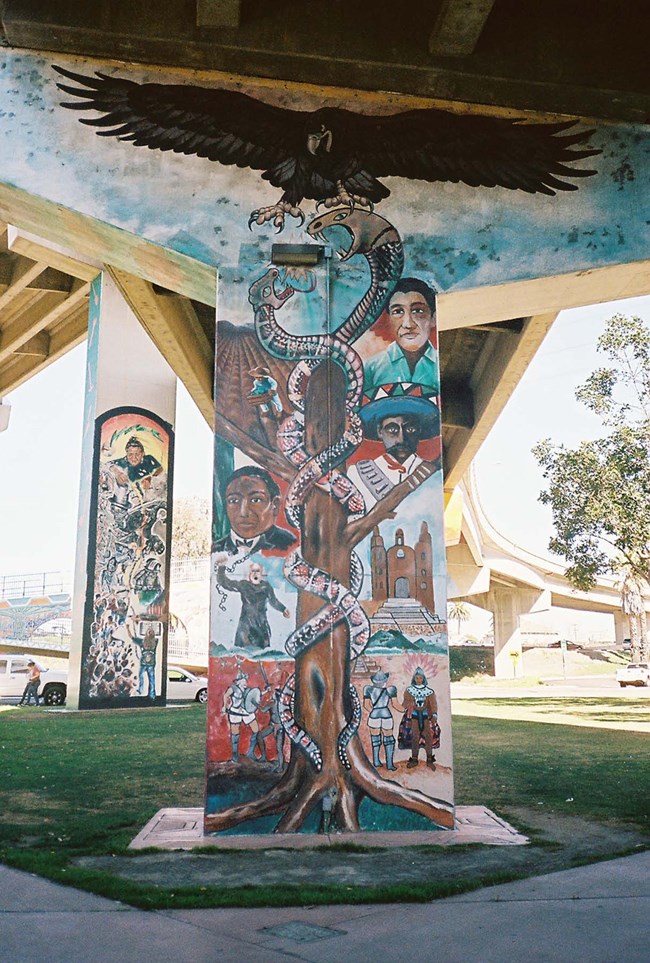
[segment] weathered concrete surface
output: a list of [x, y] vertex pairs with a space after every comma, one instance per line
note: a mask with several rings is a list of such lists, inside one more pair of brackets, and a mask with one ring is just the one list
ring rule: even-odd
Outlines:
[[230, 909], [144, 913], [98, 897], [89, 897], [5, 867], [0, 867], [0, 925], [4, 958], [20, 963], [44, 959], [51, 963], [122, 963], [126, 959], [152, 959], [182, 963], [279, 963], [286, 960], [323, 961], [350, 959], [365, 961], [375, 959], [379, 945], [385, 958], [400, 963], [416, 957], [422, 963], [443, 960], [447, 963], [501, 963], [506, 960], [534, 963], [609, 963], [645, 963], [648, 957], [648, 916], [650, 909], [650, 852], [500, 886], [430, 904], [238, 910]]

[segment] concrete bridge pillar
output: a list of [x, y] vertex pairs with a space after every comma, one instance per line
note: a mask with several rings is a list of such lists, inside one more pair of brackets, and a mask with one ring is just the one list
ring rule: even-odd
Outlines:
[[476, 604], [491, 611], [494, 617], [494, 652], [495, 678], [518, 678], [524, 676], [523, 658], [520, 619], [522, 615], [530, 613], [536, 609], [547, 608], [545, 604], [540, 605], [548, 594], [542, 590], [531, 588], [521, 588], [493, 582], [489, 591], [476, 599]]
[[616, 644], [622, 645], [625, 639], [630, 637], [629, 617], [619, 611], [614, 613], [615, 637]]
[[171, 507], [176, 377], [108, 274], [102, 274], [91, 284], [77, 550], [75, 572], [68, 694], [68, 704], [76, 708], [109, 708], [123, 706], [164, 704], [166, 693], [166, 659], [169, 611], [168, 607], [171, 535]]

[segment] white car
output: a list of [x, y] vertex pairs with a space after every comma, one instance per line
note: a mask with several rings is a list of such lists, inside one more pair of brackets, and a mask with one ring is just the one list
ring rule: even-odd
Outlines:
[[[0, 698], [21, 698], [29, 676], [29, 661], [37, 661], [28, 655], [0, 654]], [[46, 705], [64, 705], [67, 689], [67, 672], [51, 669], [42, 669], [39, 696]]]
[[650, 664], [646, 662], [639, 662], [637, 663], [629, 663], [628, 665], [617, 670], [616, 678], [621, 688], [629, 685], [638, 686], [650, 686]]
[[[167, 681], [167, 700], [197, 701], [202, 704], [207, 703], [207, 677], [199, 676], [177, 666], [168, 666]], [[20, 698], [28, 681], [29, 671], [28, 662], [33, 658], [27, 655], [0, 654], [0, 698]], [[67, 693], [67, 672], [44, 668], [41, 673], [41, 686], [38, 695], [47, 706], [61, 706], [65, 704]]]
[[208, 693], [207, 689], [208, 679], [203, 676], [197, 676], [187, 670], [177, 666], [169, 665], [167, 673], [167, 701], [186, 700], [193, 700], [203, 704], [207, 703]]

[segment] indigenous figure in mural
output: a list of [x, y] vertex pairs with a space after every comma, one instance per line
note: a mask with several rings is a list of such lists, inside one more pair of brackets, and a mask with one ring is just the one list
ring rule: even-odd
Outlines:
[[348, 478], [361, 491], [367, 508], [373, 505], [420, 466], [423, 460], [417, 453], [419, 442], [438, 436], [440, 432], [440, 413], [436, 402], [419, 396], [401, 395], [383, 396], [361, 407], [359, 414], [363, 427], [364, 437], [382, 442], [386, 451], [376, 459], [363, 459], [351, 466], [347, 473]]
[[[422, 743], [425, 747], [426, 765], [433, 770], [435, 757], [433, 753], [434, 743], [439, 740], [434, 729], [437, 724], [438, 707], [434, 690], [428, 686], [426, 676], [423, 670], [419, 666], [414, 672], [411, 682], [404, 694], [403, 701], [406, 717], [406, 722], [410, 721], [411, 725], [410, 741], [411, 745], [411, 756], [407, 763], [407, 769], [418, 767], [419, 748]], [[407, 748], [407, 745], [400, 745], [400, 748]], [[406, 735], [405, 743], [410, 740]], [[408, 725], [403, 728], [408, 731]]]
[[364, 366], [364, 394], [371, 395], [381, 386], [396, 382], [417, 384], [428, 388], [427, 394], [440, 394], [439, 371], [437, 353], [429, 340], [436, 323], [436, 296], [432, 287], [418, 278], [401, 278], [396, 284], [390, 299], [388, 310], [394, 342], [385, 350], [369, 359]]
[[394, 764], [395, 738], [393, 734], [394, 722], [392, 711], [393, 706], [399, 711], [403, 711], [402, 705], [396, 701], [397, 690], [394, 685], [388, 686], [389, 673], [380, 670], [371, 677], [371, 685], [364, 686], [363, 695], [364, 705], [370, 709], [367, 724], [371, 732], [371, 741], [373, 756], [373, 765], [377, 768], [381, 768], [380, 751], [383, 739], [386, 761], [386, 769], [394, 771], [398, 768]]
[[263, 739], [259, 730], [256, 714], [261, 702], [261, 690], [257, 687], [251, 687], [247, 686], [248, 676], [245, 672], [239, 671], [232, 684], [226, 691], [223, 698], [223, 709], [227, 714], [231, 737], [232, 760], [237, 760], [239, 756], [239, 746], [241, 727], [245, 725], [250, 731], [251, 735], [250, 746], [246, 754], [249, 759], [256, 759], [255, 750], [258, 744], [265, 759], [265, 753]]
[[242, 605], [234, 642], [235, 646], [241, 648], [269, 648], [271, 643], [271, 631], [267, 616], [267, 606], [270, 605], [288, 619], [291, 613], [278, 599], [270, 583], [263, 578], [264, 572], [262, 565], [256, 562], [249, 564], [247, 580], [233, 580], [226, 573], [226, 563], [230, 557], [227, 553], [218, 553], [216, 557], [217, 573], [217, 583], [226, 590], [240, 594]]
[[296, 536], [291, 532], [275, 524], [280, 508], [280, 489], [269, 472], [259, 467], [252, 466], [239, 469], [232, 473], [225, 490], [226, 513], [231, 529], [230, 533], [217, 541], [213, 548], [215, 552], [226, 552], [233, 555], [243, 551], [249, 554], [256, 551], [284, 551], [296, 543]]

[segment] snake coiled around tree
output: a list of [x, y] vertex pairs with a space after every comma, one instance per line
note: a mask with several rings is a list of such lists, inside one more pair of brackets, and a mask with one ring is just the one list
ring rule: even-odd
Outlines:
[[[314, 219], [307, 230], [311, 236], [325, 241], [324, 232], [333, 227], [344, 228], [352, 243], [340, 256], [343, 261], [357, 254], [364, 256], [370, 268], [371, 282], [365, 294], [334, 334], [294, 336], [279, 325], [275, 315], [295, 292], [289, 282], [280, 290], [275, 289], [281, 273], [273, 266], [249, 289], [249, 300], [254, 307], [256, 333], [263, 348], [276, 359], [296, 361], [287, 383], [287, 395], [295, 410], [283, 419], [277, 431], [277, 445], [292, 465], [298, 469], [285, 498], [285, 512], [291, 524], [301, 527], [305, 499], [314, 486], [320, 487], [344, 506], [350, 516], [365, 513], [363, 498], [347, 476], [337, 468], [352, 455], [363, 439], [358, 411], [363, 389], [363, 364], [351, 344], [372, 326], [383, 310], [403, 269], [403, 251], [399, 234], [389, 222], [373, 212], [347, 209], [331, 211]], [[286, 651], [295, 658], [323, 638], [342, 620], [347, 626], [351, 656], [357, 658], [369, 643], [370, 623], [358, 599], [363, 581], [363, 567], [356, 553], [351, 555], [350, 586], [346, 587], [332, 575], [310, 564], [299, 551], [286, 558], [283, 575], [300, 591], [306, 590], [322, 598], [326, 605], [291, 634], [285, 644]], [[335, 361], [346, 374], [345, 427], [342, 435], [322, 451], [310, 456], [305, 446], [305, 400], [311, 373], [325, 361]], [[286, 682], [280, 697], [280, 718], [288, 738], [304, 752], [318, 771], [323, 767], [321, 749], [295, 718], [295, 672]], [[351, 768], [346, 750], [361, 721], [361, 704], [355, 688], [350, 685], [351, 715], [339, 734], [337, 744], [339, 757], [346, 768]]]

